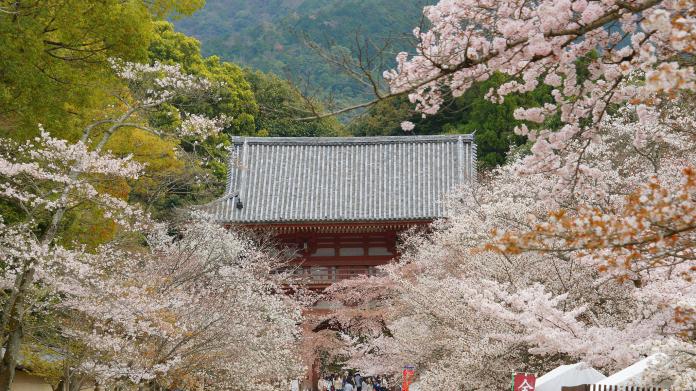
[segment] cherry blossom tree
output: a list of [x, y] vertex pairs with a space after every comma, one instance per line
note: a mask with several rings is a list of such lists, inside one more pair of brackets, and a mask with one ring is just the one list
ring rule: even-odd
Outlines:
[[[308, 365], [314, 364], [319, 358], [324, 364], [341, 363], [347, 358], [354, 355], [352, 349], [357, 338], [374, 338], [385, 333], [390, 333], [386, 323], [387, 315], [394, 311], [399, 312], [395, 308], [381, 305], [383, 303], [396, 304], [390, 299], [395, 292], [392, 279], [385, 275], [380, 277], [361, 277], [345, 280], [335, 283], [324, 291], [320, 298], [330, 303], [331, 310], [307, 314], [305, 318], [306, 328], [303, 343], [304, 356]], [[366, 367], [361, 367], [364, 375], [381, 374], [384, 373], [371, 371]], [[349, 361], [347, 367], [357, 367]]]
[[[5, 222], [2, 227], [3, 245], [0, 257], [6, 266], [3, 272], [4, 285], [8, 293], [4, 300], [0, 324], [4, 349], [0, 373], [0, 390], [8, 390], [13, 379], [23, 333], [23, 320], [31, 302], [29, 297], [35, 284], [49, 283], [52, 275], [46, 268], [49, 264], [62, 263], [85, 256], [85, 249], [59, 242], [59, 231], [67, 211], [82, 205], [91, 205], [101, 211], [104, 218], [130, 229], [142, 228], [150, 224], [147, 216], [125, 201], [102, 190], [103, 181], [115, 178], [136, 178], [142, 167], [129, 157], [112, 157], [104, 148], [111, 137], [121, 129], [135, 127], [163, 135], [163, 131], [148, 127], [145, 120], [150, 113], [177, 99], [215, 99], [215, 86], [205, 80], [182, 73], [178, 67], [159, 64], [152, 65], [125, 63], [114, 60], [112, 64], [116, 74], [127, 87], [114, 93], [115, 104], [111, 111], [114, 115], [96, 121], [84, 128], [79, 141], [72, 143], [55, 138], [42, 129], [39, 137], [22, 144], [3, 139], [0, 148], [0, 195], [19, 209], [21, 218], [14, 222]], [[188, 118], [180, 128], [169, 131], [174, 136], [179, 134], [204, 136], [219, 129], [217, 125], [221, 119]]]
[[[302, 305], [290, 296], [282, 294], [283, 275], [270, 273], [284, 265], [260, 250], [254, 242], [224, 228], [200, 215], [195, 215], [172, 235], [167, 233], [172, 227], [158, 226], [149, 233], [147, 251], [131, 252], [106, 247], [94, 255], [84, 256], [77, 267], [56, 273], [64, 277], [57, 286], [63, 287], [60, 305], [68, 316], [62, 331], [67, 336], [83, 344], [82, 356], [73, 369], [77, 375], [93, 379], [103, 386], [119, 386], [145, 385], [153, 389], [206, 387], [215, 389], [274, 390], [303, 373], [298, 353]], [[61, 261], [59, 268], [65, 268], [66, 263]]]
[[[693, 300], [694, 294], [693, 274], [696, 269], [696, 260], [693, 256], [696, 182], [694, 146], [694, 125], [693, 104], [683, 105], [676, 103], [660, 112], [642, 107], [637, 108], [645, 118], [640, 122], [626, 123], [624, 119], [611, 124], [607, 139], [597, 145], [591, 145], [586, 154], [597, 163], [584, 165], [582, 172], [577, 175], [578, 191], [574, 205], [549, 211], [547, 215], [525, 227], [513, 227], [492, 231], [492, 239], [484, 248], [505, 254], [536, 253], [554, 253], [572, 257], [584, 265], [600, 271], [604, 279], [610, 278], [624, 284], [632, 293], [634, 303], [641, 312], [640, 325], [621, 330], [623, 339], [635, 332], [632, 348], [661, 353], [644, 380], [656, 385], [666, 381], [674, 389], [690, 389], [695, 381], [693, 348], [696, 344]], [[609, 156], [612, 152], [625, 161], [619, 164]], [[583, 194], [591, 194], [586, 184], [593, 186], [594, 196], [581, 198]], [[644, 315], [651, 312], [661, 315], [648, 320]], [[607, 330], [601, 330], [602, 335], [612, 335]], [[581, 335], [584, 340], [593, 340], [586, 335]], [[624, 142], [616, 142], [623, 136]]]
[[[511, 80], [488, 94], [489, 99], [500, 102], [510, 93], [531, 91], [541, 82], [555, 88], [552, 93], [555, 103], [542, 107], [517, 109], [516, 118], [534, 123], [543, 123], [548, 115], [559, 112], [565, 125], [559, 132], [550, 132], [542, 127], [533, 131], [522, 125], [517, 131], [536, 140], [534, 155], [528, 164], [567, 170], [565, 178], [573, 172], [583, 156], [569, 156], [561, 162], [554, 152], [562, 150], [568, 142], [575, 141], [588, 145], [611, 104], [627, 102], [649, 104], [661, 99], [654, 94], [673, 94], [681, 90], [694, 88], [695, 75], [692, 62], [696, 44], [694, 3], [690, 1], [591, 1], [581, 0], [525, 2], [508, 1], [445, 0], [424, 9], [424, 15], [431, 24], [427, 32], [415, 28], [414, 33], [419, 42], [414, 57], [403, 51], [397, 57], [398, 68], [384, 73], [394, 93], [408, 93], [411, 101], [425, 114], [433, 114], [439, 109], [445, 90], [458, 97], [475, 81], [485, 80], [497, 71], [512, 76]], [[576, 84], [580, 58], [586, 63], [589, 77], [582, 85]], [[644, 83], [630, 83], [630, 78], [644, 78]]]
[[[387, 331], [378, 333], [354, 332], [345, 345], [350, 358], [348, 365], [374, 373], [397, 373], [406, 364], [416, 364], [423, 389], [496, 389], [506, 386], [511, 371], [545, 372], [558, 365], [581, 360], [610, 373], [635, 362], [643, 354], [663, 352], [644, 380], [647, 384], [671, 383], [673, 389], [689, 389], [694, 381], [692, 301], [696, 294], [691, 278], [695, 262], [690, 253], [693, 243], [689, 231], [665, 235], [671, 224], [690, 219], [693, 195], [686, 165], [695, 160], [693, 103], [681, 101], [658, 108], [646, 108], [646, 123], [637, 122], [637, 108], [627, 107], [604, 119], [597, 132], [598, 139], [583, 152], [587, 159], [572, 191], [560, 186], [557, 175], [529, 172], [524, 156], [482, 179], [479, 184], [454, 193], [448, 203], [450, 212], [448, 218], [436, 223], [431, 234], [410, 236], [400, 263], [386, 268], [390, 278], [382, 299], [373, 291], [371, 307], [387, 309], [380, 315]], [[638, 227], [630, 223], [632, 217], [637, 219]], [[664, 189], [678, 189], [675, 194]]]
[[506, 307], [499, 303], [507, 292], [514, 292], [536, 282], [555, 293], [568, 292], [564, 285], [573, 289], [571, 293], [575, 300], [591, 300], [598, 295], [592, 290], [593, 271], [552, 256], [533, 256], [526, 254], [507, 256], [475, 250], [490, 238], [489, 233], [492, 228], [525, 221], [529, 213], [543, 213], [544, 203], [536, 201], [533, 194], [517, 195], [519, 188], [535, 188], [542, 176], [519, 181], [514, 170], [510, 166], [499, 173], [500, 177], [469, 194], [464, 191], [452, 203], [453, 210], [449, 219], [436, 224], [431, 234], [410, 237], [399, 264], [388, 268], [392, 291], [388, 299], [373, 305], [386, 310], [383, 316], [387, 332], [367, 334], [355, 333], [347, 348], [351, 355], [348, 365], [376, 374], [398, 374], [405, 364], [416, 365], [422, 389], [460, 389], [485, 390], [506, 387], [511, 371], [552, 367], [562, 361], [557, 356], [530, 362], [526, 349], [533, 344], [522, 340], [525, 336], [515, 323], [514, 316], [501, 319], [500, 312]]

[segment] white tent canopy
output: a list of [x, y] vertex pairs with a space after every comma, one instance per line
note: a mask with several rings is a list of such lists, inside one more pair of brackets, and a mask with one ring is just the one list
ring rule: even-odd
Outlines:
[[614, 385], [619, 386], [623, 385], [638, 386], [643, 385], [641, 382], [641, 378], [646, 369], [658, 358], [663, 355], [661, 353], [657, 353], [641, 360], [626, 368], [594, 384], [603, 385]]
[[584, 384], [591, 384], [603, 379], [607, 376], [584, 363], [580, 362], [575, 364], [560, 366], [540, 377], [536, 381], [536, 391], [560, 391], [562, 386], [574, 386]]

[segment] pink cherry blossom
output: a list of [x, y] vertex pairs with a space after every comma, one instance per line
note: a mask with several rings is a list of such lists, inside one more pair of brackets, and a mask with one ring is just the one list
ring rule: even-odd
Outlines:
[[409, 121], [402, 121], [400, 125], [403, 131], [409, 132], [411, 131], [415, 128], [415, 124]]
[[[558, 154], [578, 140], [594, 140], [610, 105], [630, 103], [656, 104], [660, 102], [664, 95], [672, 96], [680, 91], [695, 89], [696, 76], [693, 65], [688, 62], [677, 63], [674, 59], [683, 55], [692, 56], [696, 51], [696, 18], [691, 1], [658, 1], [646, 0], [627, 2], [572, 0], [562, 1], [548, 0], [522, 3], [505, 1], [441, 0], [435, 5], [425, 7], [424, 15], [429, 21], [429, 29], [413, 31], [418, 43], [413, 57], [401, 52], [397, 57], [397, 68], [383, 73], [393, 93], [407, 92], [416, 109], [427, 115], [437, 113], [443, 101], [443, 93], [448, 90], [458, 97], [476, 81], [486, 80], [496, 72], [507, 74], [512, 78], [486, 97], [494, 102], [502, 102], [506, 95], [531, 91], [541, 82], [556, 88], [553, 92], [554, 104], [565, 124], [562, 136], [549, 139], [553, 133], [542, 127], [532, 136], [536, 143], [547, 143], [550, 148], [535, 148], [539, 152], [525, 161], [530, 170], [549, 170], [549, 161], [560, 161], [551, 155]], [[584, 159], [582, 151], [576, 160], [559, 159], [564, 163], [552, 168], [561, 172], [576, 172]], [[518, 111], [519, 119], [539, 123], [543, 121], [543, 114], [536, 107]], [[580, 57], [586, 61], [591, 77], [580, 86], [577, 79], [577, 61]], [[626, 37], [607, 27], [613, 24], [626, 33]], [[630, 44], [622, 44], [627, 37]]]

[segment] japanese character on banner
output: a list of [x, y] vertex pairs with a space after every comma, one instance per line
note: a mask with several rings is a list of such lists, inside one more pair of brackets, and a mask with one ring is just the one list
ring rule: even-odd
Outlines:
[[520, 373], [514, 373], [513, 378], [512, 391], [535, 391], [536, 374]]

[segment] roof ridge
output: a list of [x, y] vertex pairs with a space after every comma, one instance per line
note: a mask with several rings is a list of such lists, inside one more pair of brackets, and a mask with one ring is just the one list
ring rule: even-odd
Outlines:
[[474, 140], [473, 134], [445, 134], [443, 135], [424, 135], [402, 136], [375, 136], [353, 137], [258, 137], [236, 136], [232, 136], [232, 142], [236, 144], [241, 144], [245, 143], [252, 144], [296, 145], [340, 145], [365, 144], [415, 143], [442, 142], [454, 142], [459, 140], [471, 142]]

